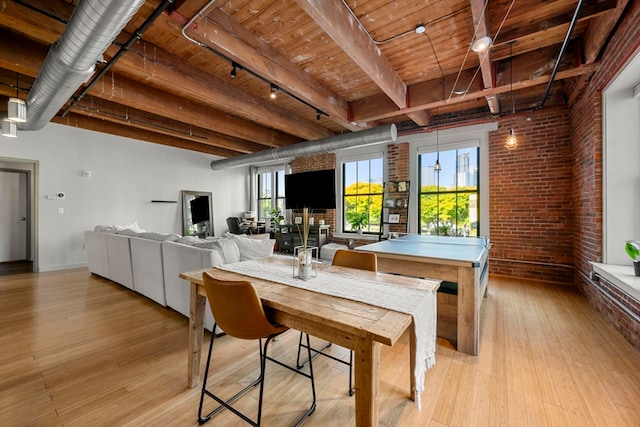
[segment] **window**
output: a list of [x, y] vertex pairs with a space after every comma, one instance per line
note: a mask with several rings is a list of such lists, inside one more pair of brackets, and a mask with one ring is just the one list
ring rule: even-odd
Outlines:
[[257, 216], [259, 220], [268, 222], [273, 208], [279, 208], [281, 212], [284, 212], [284, 180], [285, 170], [284, 165], [280, 165], [267, 168], [258, 168], [256, 173], [257, 177]]
[[358, 228], [355, 224], [361, 224], [362, 231], [366, 233], [380, 233], [380, 222], [383, 194], [383, 157], [379, 153], [377, 157], [342, 162], [342, 232], [356, 232]]
[[[419, 180], [419, 211], [418, 226], [420, 234], [455, 236], [479, 236], [479, 230], [479, 150], [479, 146], [442, 151], [418, 154]], [[440, 173], [433, 170], [437, 158], [442, 167]]]

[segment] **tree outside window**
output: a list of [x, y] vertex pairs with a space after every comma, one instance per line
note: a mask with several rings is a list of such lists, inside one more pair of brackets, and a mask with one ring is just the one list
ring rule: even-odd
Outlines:
[[479, 228], [479, 185], [478, 181], [479, 173], [479, 146], [439, 152], [439, 160], [442, 167], [441, 172], [436, 172], [433, 167], [438, 157], [438, 153], [424, 153], [419, 155], [419, 174], [420, 184], [419, 207], [419, 229], [421, 234], [451, 236], [478, 236]]
[[[383, 158], [374, 158], [343, 163], [343, 232], [356, 232], [358, 227], [350, 222], [356, 219], [360, 219], [362, 231], [366, 233], [379, 233], [383, 194]], [[367, 217], [363, 222], [362, 216]]]

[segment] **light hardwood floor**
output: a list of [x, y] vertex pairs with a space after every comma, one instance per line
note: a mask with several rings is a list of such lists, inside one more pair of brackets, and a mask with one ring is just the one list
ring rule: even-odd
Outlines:
[[[199, 390], [186, 388], [187, 338], [188, 319], [133, 292], [82, 270], [0, 277], [0, 426], [195, 426]], [[406, 336], [395, 348], [383, 347], [381, 362], [380, 426], [640, 426], [640, 355], [599, 315], [573, 287], [494, 277], [490, 279], [489, 293], [482, 310], [480, 355], [475, 357], [457, 353], [444, 339], [438, 342], [436, 366], [427, 373], [426, 388], [420, 413], [407, 398], [409, 378]], [[346, 366], [318, 357], [313, 365], [317, 378], [318, 405], [306, 426], [346, 426], [354, 424], [354, 399], [348, 396]], [[263, 420], [265, 426], [290, 425], [308, 400], [308, 381], [270, 363]], [[213, 356], [222, 370], [211, 379], [225, 387], [235, 387], [257, 370], [257, 344], [223, 337]], [[294, 363], [298, 334], [291, 330], [272, 346], [272, 354]], [[235, 416], [224, 412], [207, 424], [218, 426], [242, 425]], [[238, 404], [251, 412], [257, 393], [253, 392]], [[334, 352], [347, 354], [345, 350], [334, 346]]]

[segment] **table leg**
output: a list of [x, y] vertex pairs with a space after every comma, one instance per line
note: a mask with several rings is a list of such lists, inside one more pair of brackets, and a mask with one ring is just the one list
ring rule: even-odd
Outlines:
[[379, 384], [379, 375], [380, 353], [381, 344], [369, 339], [361, 338], [357, 340], [355, 352], [354, 353], [355, 370], [355, 386], [356, 390], [355, 397], [355, 414], [357, 427], [369, 427], [378, 425], [378, 404], [377, 399]]
[[410, 331], [409, 347], [410, 359], [410, 394], [409, 398], [415, 401], [416, 383], [415, 379], [416, 355], [416, 351], [415, 353], [417, 339], [415, 329], [415, 324], [412, 324], [409, 329]]
[[199, 382], [199, 377], [201, 354], [204, 332], [204, 315], [206, 302], [206, 298], [198, 293], [198, 283], [190, 283], [190, 307], [189, 330], [189, 346], [188, 373], [187, 384], [189, 388], [195, 388]]
[[457, 350], [463, 353], [476, 356], [479, 350], [479, 305], [476, 300], [476, 296], [479, 291], [476, 287], [474, 272], [473, 268], [468, 268], [458, 267], [458, 307], [457, 330]]

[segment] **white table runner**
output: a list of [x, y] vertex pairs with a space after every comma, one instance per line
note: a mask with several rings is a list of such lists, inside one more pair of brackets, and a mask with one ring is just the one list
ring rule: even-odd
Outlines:
[[435, 294], [429, 290], [412, 288], [360, 278], [356, 278], [325, 271], [319, 271], [317, 277], [305, 281], [293, 277], [293, 267], [268, 261], [264, 259], [252, 260], [218, 266], [216, 268], [253, 277], [329, 295], [366, 303], [376, 306], [412, 315], [416, 334], [415, 357], [416, 363], [414, 374], [416, 386], [416, 404], [420, 410], [421, 396], [424, 390], [425, 371], [435, 364], [436, 335], [436, 311], [437, 307]]

